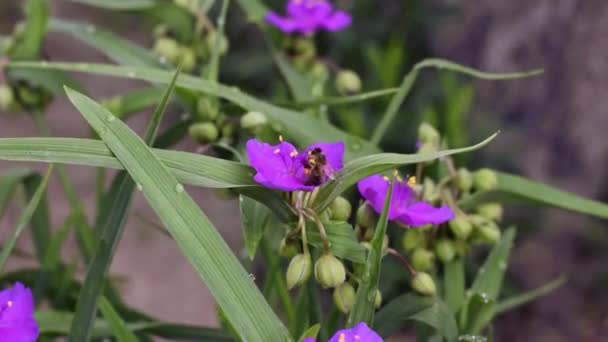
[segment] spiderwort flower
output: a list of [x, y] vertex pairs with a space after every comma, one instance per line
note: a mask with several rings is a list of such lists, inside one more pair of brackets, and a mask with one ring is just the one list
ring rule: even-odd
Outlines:
[[[454, 218], [454, 212], [447, 206], [436, 208], [427, 203], [417, 201], [414, 191], [412, 187], [415, 182], [413, 177], [406, 181], [397, 181], [394, 186], [390, 212], [389, 213], [389, 220], [394, 220], [408, 226], [417, 227], [429, 224], [438, 224], [446, 222]], [[383, 209], [385, 200], [390, 186], [390, 182], [388, 178], [380, 175], [374, 175], [360, 181], [358, 185], [359, 193], [367, 200], [377, 213], [381, 213]]]
[[34, 302], [31, 290], [18, 282], [13, 287], [0, 292], [0, 341], [23, 342], [33, 342], [37, 340], [39, 333], [39, 329], [34, 318]]
[[352, 22], [352, 18], [348, 13], [334, 9], [331, 3], [326, 0], [289, 0], [286, 6], [287, 17], [283, 17], [274, 12], [269, 12], [266, 16], [266, 21], [277, 28], [286, 33], [292, 33], [296, 32], [305, 35], [311, 35], [320, 30], [326, 30], [332, 32], [341, 30], [349, 26]]
[[303, 152], [299, 152], [292, 144], [282, 141], [277, 145], [271, 145], [251, 138], [246, 145], [247, 153], [251, 164], [256, 171], [255, 181], [266, 187], [283, 191], [310, 191], [328, 181], [334, 174], [342, 169], [345, 147], [344, 143], [316, 143], [306, 148]]
[[[354, 327], [350, 329], [345, 329], [337, 331], [336, 334], [327, 342], [383, 342], [383, 339], [375, 332], [364, 322], [361, 322]], [[308, 338], [303, 341], [306, 342], [315, 342], [314, 338]]]

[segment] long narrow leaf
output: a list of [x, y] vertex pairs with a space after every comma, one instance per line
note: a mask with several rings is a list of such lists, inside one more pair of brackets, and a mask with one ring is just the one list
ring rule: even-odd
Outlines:
[[17, 42], [13, 49], [9, 53], [12, 60], [32, 60], [38, 58], [45, 38], [47, 33], [49, 12], [49, 6], [47, 0], [28, 0], [25, 11], [27, 18], [22, 37]]
[[101, 310], [104, 317], [108, 323], [118, 341], [123, 342], [137, 342], [137, 337], [133, 333], [127, 326], [120, 316], [113, 307], [111, 303], [107, 299], [102, 297], [99, 303], [100, 310]]
[[563, 276], [561, 276], [548, 283], [530, 291], [507, 298], [499, 302], [496, 307], [496, 315], [506, 312], [518, 307], [526, 304], [538, 298], [548, 294], [561, 286], [566, 282], [567, 278]]
[[65, 0], [67, 1], [89, 5], [95, 7], [106, 9], [115, 10], [138, 10], [150, 8], [156, 6], [161, 0]]

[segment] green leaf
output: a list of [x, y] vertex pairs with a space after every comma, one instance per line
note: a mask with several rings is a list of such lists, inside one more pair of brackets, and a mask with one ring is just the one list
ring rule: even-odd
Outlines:
[[303, 108], [322, 105], [331, 106], [350, 105], [393, 94], [397, 92], [400, 88], [387, 88], [354, 95], [333, 97], [323, 97], [306, 101], [286, 102], [279, 104], [296, 108]]
[[189, 196], [182, 185], [164, 166], [155, 156], [140, 138], [135, 135], [124, 123], [117, 119], [110, 119], [114, 116], [88, 97], [68, 89], [68, 97], [116, 156], [136, 182], [140, 185], [144, 196], [207, 285], [228, 319], [243, 340], [252, 341], [290, 341], [291, 339], [286, 329], [267, 303], [235, 256], [206, 216]]
[[266, 226], [271, 219], [272, 212], [260, 202], [258, 202], [243, 196], [239, 197], [241, 220], [243, 225], [244, 239], [250, 260], [254, 260], [258, 246], [264, 234]]
[[316, 340], [318, 334], [321, 327], [318, 323], [312, 326], [302, 334], [298, 340], [298, 342], [302, 342], [307, 338], [311, 338], [315, 340]]
[[280, 52], [273, 52], [273, 57], [291, 92], [294, 99], [299, 102], [310, 101], [313, 99], [312, 92], [312, 86], [311, 82], [297, 71], [293, 67]]
[[[331, 250], [337, 257], [349, 260], [356, 263], [364, 264], [366, 261], [366, 249], [360, 245], [355, 236], [352, 226], [346, 222], [331, 221], [323, 223], [330, 243]], [[311, 224], [306, 227], [308, 243], [319, 249], [323, 248], [323, 243], [317, 227], [315, 224]]]
[[467, 306], [467, 325], [464, 331], [473, 334], [478, 334], [484, 326], [490, 323], [493, 318], [495, 313], [496, 301], [485, 296], [475, 293], [469, 299]]
[[[331, 125], [324, 124], [316, 118], [291, 110], [279, 107], [257, 99], [241, 91], [235, 87], [230, 87], [188, 75], [181, 75], [177, 82], [177, 86], [223, 98], [251, 111], [258, 111], [265, 114], [274, 128], [302, 146], [306, 146], [321, 141], [329, 142], [336, 141], [343, 141], [346, 146], [346, 160], [379, 152], [377, 147], [358, 137], [353, 136]], [[7, 64], [11, 68], [33, 68], [66, 70], [120, 77], [125, 77], [159, 83], [169, 83], [171, 72], [157, 69], [80, 63], [38, 63], [18, 62]], [[322, 124], [325, 129], [318, 129]]]
[[498, 133], [496, 133], [483, 141], [475, 145], [463, 148], [440, 151], [432, 153], [414, 154], [409, 155], [405, 154], [387, 153], [382, 153], [370, 155], [356, 159], [347, 163], [341, 171], [336, 174], [335, 178], [321, 187], [314, 203], [314, 209], [318, 212], [322, 212], [338, 196], [351, 186], [355, 184], [360, 180], [366, 177], [408, 164], [413, 164], [436, 159], [446, 156], [461, 153], [473, 151], [482, 147], [489, 143], [496, 137]]
[[255, 0], [238, 0], [238, 2], [246, 14], [249, 21], [255, 22], [259, 24], [263, 23], [265, 17], [269, 10], [261, 1]]
[[543, 70], [536, 70], [518, 73], [489, 73], [480, 71], [455, 63], [446, 60], [438, 59], [426, 59], [414, 65], [414, 67], [404, 78], [399, 91], [394, 96], [374, 131], [370, 140], [372, 144], [378, 144], [381, 140], [392, 123], [397, 114], [403, 102], [409, 93], [418, 75], [419, 71], [425, 68], [436, 68], [442, 70], [447, 70], [477, 78], [487, 80], [504, 80], [524, 78], [541, 74]]
[[[30, 221], [30, 225], [32, 232], [32, 237], [38, 260], [41, 264], [45, 259], [47, 244], [51, 235], [50, 231], [51, 227], [48, 202], [46, 191], [41, 196], [39, 203], [32, 216]], [[23, 184], [27, 197], [30, 202], [36, 195], [38, 189], [44, 181], [43, 177], [37, 174], [24, 178]]]
[[113, 307], [112, 305], [106, 298], [102, 297], [99, 303], [99, 307], [104, 317], [108, 323], [118, 341], [123, 342], [138, 342], [137, 337], [133, 333], [127, 326], [123, 320]]
[[14, 194], [19, 184], [21, 183], [28, 177], [35, 174], [33, 170], [22, 168], [24, 169], [14, 169], [6, 171], [0, 175], [0, 217], [2, 217], [8, 205], [8, 203]]
[[457, 340], [458, 332], [458, 328], [453, 315], [445, 303], [435, 297], [427, 297], [421, 296], [411, 293], [407, 293], [396, 298], [384, 306], [376, 315], [373, 328], [377, 332], [382, 336], [387, 337], [400, 330], [403, 322], [407, 320], [414, 320], [425, 324], [435, 329], [441, 335], [449, 341]]
[[161, 0], [65, 0], [70, 2], [79, 3], [95, 7], [112, 10], [138, 10], [150, 8], [155, 6], [159, 4]]
[[172, 1], [159, 1], [157, 6], [147, 8], [142, 10], [145, 15], [149, 16], [166, 25], [167, 25], [178, 41], [185, 42], [192, 42], [193, 34], [196, 32], [195, 28], [194, 17], [190, 11], [183, 7], [176, 4]]
[[555, 290], [565, 283], [567, 279], [565, 276], [561, 276], [548, 283], [533, 290], [520, 294], [504, 299], [497, 304], [496, 309], [496, 315], [506, 312], [518, 307], [526, 304]]
[[479, 204], [489, 201], [498, 201], [508, 203], [520, 203], [527, 204], [532, 203], [541, 205], [550, 206], [566, 210], [594, 216], [599, 218], [608, 219], [608, 204], [603, 203], [587, 199], [526, 178], [502, 172], [495, 171], [497, 175], [498, 183], [497, 187], [491, 191], [481, 192], [463, 199], [459, 202], [459, 206], [464, 209], [474, 208]]
[[213, 45], [210, 58], [208, 65], [208, 71], [207, 76], [208, 80], [212, 81], [217, 82], [218, 78], [220, 65], [221, 45], [222, 39], [225, 38], [224, 30], [229, 4], [229, 0], [223, 0], [222, 5], [219, 16], [218, 16]]
[[9, 54], [12, 60], [31, 60], [36, 59], [40, 56], [40, 52], [47, 33], [47, 29], [49, 12], [48, 4], [46, 0], [29, 0], [25, 8], [26, 16], [26, 22], [24, 31], [22, 36], [11, 50]]
[[79, 90], [85, 89], [81, 85], [63, 71], [57, 70], [24, 69], [13, 69], [8, 73], [9, 77], [12, 81], [25, 81], [32, 85], [37, 85], [49, 91], [55, 95], [61, 95], [64, 93], [63, 86], [66, 85]]
[[19, 237], [32, 218], [42, 198], [48, 184], [48, 181], [53, 169], [51, 164], [43, 180], [40, 184], [20, 217], [16, 227], [9, 239], [4, 243], [2, 251], [0, 253], [0, 274], [2, 273], [8, 259]]
[[110, 108], [116, 110], [111, 110], [115, 115], [123, 120], [129, 118], [132, 114], [140, 112], [150, 107], [158, 104], [165, 91], [164, 89], [155, 87], [149, 87], [145, 88], [134, 90], [121, 94], [113, 98], [107, 100], [110, 104], [114, 102], [118, 105], [115, 107]]
[[391, 207], [391, 203], [394, 185], [394, 179], [393, 179], [386, 197], [383, 209], [375, 229], [374, 235], [371, 244], [371, 249], [368, 255], [363, 275], [358, 285], [353, 306], [347, 321], [347, 326], [352, 327], [361, 322], [365, 322], [372, 327], [374, 320], [375, 302], [380, 276], [383, 253], [383, 245], [388, 225], [388, 218]]
[[456, 258], [444, 265], [444, 286], [443, 286], [445, 301], [452, 312], [457, 313], [465, 299], [465, 281], [464, 262], [462, 258]]

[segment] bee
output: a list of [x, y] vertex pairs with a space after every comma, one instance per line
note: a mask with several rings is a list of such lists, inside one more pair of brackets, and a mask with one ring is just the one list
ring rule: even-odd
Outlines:
[[304, 169], [306, 175], [308, 176], [304, 184], [316, 186], [321, 185], [325, 181], [327, 177], [331, 178], [333, 174], [332, 170], [331, 165], [329, 165], [326, 157], [323, 153], [321, 148], [318, 147], [308, 151], [308, 155], [304, 162]]

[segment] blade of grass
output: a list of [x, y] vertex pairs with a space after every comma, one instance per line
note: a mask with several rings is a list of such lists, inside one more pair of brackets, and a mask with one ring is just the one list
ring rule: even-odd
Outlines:
[[26, 24], [21, 39], [18, 40], [16, 45], [8, 52], [12, 60], [32, 60], [38, 58], [45, 38], [47, 33], [49, 12], [49, 6], [47, 0], [28, 0], [25, 10], [26, 14]]
[[[44, 192], [37, 207], [32, 216], [30, 221], [30, 225], [32, 232], [32, 237], [36, 252], [37, 257], [39, 262], [42, 263], [45, 257], [48, 243], [50, 239], [51, 233], [50, 231], [51, 227], [49, 215], [49, 209], [46, 191]], [[36, 194], [38, 189], [44, 180], [40, 175], [35, 174], [25, 178], [23, 183], [27, 197], [30, 201], [33, 199]]]
[[565, 276], [561, 276], [548, 283], [530, 291], [517, 295], [504, 299], [497, 304], [496, 309], [495, 316], [513, 309], [526, 304], [538, 298], [548, 294], [560, 287], [566, 282], [567, 278]]
[[208, 219], [176, 179], [155, 156], [140, 138], [118, 119], [110, 119], [114, 116], [90, 98], [66, 88], [68, 97], [125, 167], [136, 182], [140, 184], [144, 196], [207, 285], [216, 300], [240, 338], [246, 341], [288, 341], [292, 340], [283, 324], [265, 301], [262, 295], [225, 242]]
[[101, 311], [104, 317], [108, 323], [118, 341], [123, 342], [136, 342], [139, 340], [137, 338], [131, 330], [129, 330], [127, 326], [118, 313], [113, 307], [112, 305], [106, 298], [102, 297], [100, 300], [99, 305]]
[[213, 48], [211, 52], [210, 60], [208, 66], [208, 72], [206, 76], [208, 80], [216, 82], [218, 80], [220, 63], [221, 43], [224, 38], [224, 30], [228, 9], [230, 2], [229, 0], [223, 0], [222, 5], [219, 16], [218, 16], [215, 34], [215, 40], [213, 43]]
[[113, 10], [138, 10], [150, 8], [156, 6], [161, 0], [66, 0], [66, 1], [83, 4], [104, 9]]

